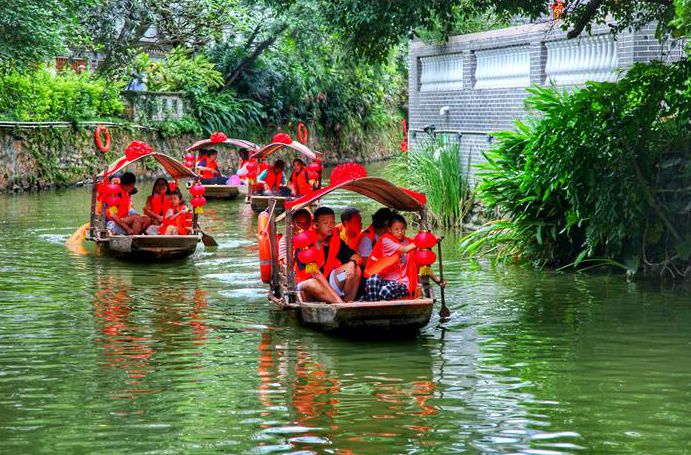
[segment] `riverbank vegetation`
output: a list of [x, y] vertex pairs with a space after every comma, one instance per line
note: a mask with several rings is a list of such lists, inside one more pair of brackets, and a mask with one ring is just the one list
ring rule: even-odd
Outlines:
[[496, 212], [500, 219], [465, 237], [461, 245], [467, 255], [490, 249], [501, 258], [532, 262], [541, 265], [589, 267], [596, 264], [619, 265], [631, 274], [641, 271], [672, 276], [689, 276], [691, 268], [691, 63], [684, 61], [669, 65], [658, 63], [634, 65], [618, 83], [588, 83], [585, 88], [570, 93], [551, 87], [533, 87], [526, 106], [537, 114], [534, 118], [516, 124], [516, 130], [498, 133], [498, 144], [487, 153], [488, 162], [483, 167], [477, 195], [487, 208]]
[[422, 141], [418, 150], [413, 153], [405, 153], [397, 155], [393, 160], [387, 171], [389, 177], [400, 185], [425, 194], [427, 198], [427, 204], [429, 221], [434, 225], [448, 229], [461, 228], [464, 217], [472, 206], [472, 194], [469, 188], [469, 163], [465, 166], [461, 163], [459, 143], [448, 144], [436, 138], [430, 138]]

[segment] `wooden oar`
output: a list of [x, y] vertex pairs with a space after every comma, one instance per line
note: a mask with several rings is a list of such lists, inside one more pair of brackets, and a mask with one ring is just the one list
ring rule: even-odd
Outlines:
[[202, 235], [202, 240], [203, 244], [207, 247], [215, 247], [219, 245], [217, 241], [210, 235], [206, 233], [200, 228], [199, 227], [199, 231]]
[[[445, 297], [445, 288], [440, 286], [441, 298], [441, 303], [442, 305], [439, 312], [440, 319], [444, 320], [449, 318], [451, 314], [450, 309], [446, 306]], [[443, 265], [442, 254], [441, 243], [444, 238], [443, 236], [438, 238], [437, 247], [438, 245], [439, 267], [439, 280], [444, 281]]]
[[65, 244], [68, 249], [77, 253], [81, 254], [85, 254], [86, 251], [82, 244], [86, 236], [86, 231], [89, 227], [91, 223], [86, 223], [81, 226], [66, 240]]

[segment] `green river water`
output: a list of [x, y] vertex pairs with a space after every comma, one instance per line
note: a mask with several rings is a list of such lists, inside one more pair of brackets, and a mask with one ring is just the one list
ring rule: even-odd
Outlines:
[[[691, 452], [691, 291], [682, 285], [640, 282], [631, 284], [618, 276], [542, 272], [461, 261], [455, 251], [456, 240], [450, 234], [444, 244], [451, 319], [442, 324], [436, 315], [416, 339], [382, 341], [351, 340], [327, 335], [300, 327], [271, 309], [258, 276], [255, 241], [256, 217], [242, 201], [208, 203], [203, 222], [221, 245], [213, 250], [198, 249], [190, 259], [166, 264], [135, 264], [67, 251], [63, 241], [88, 218], [89, 190], [84, 188], [0, 197], [0, 453], [298, 453], [302, 454], [505, 453], [546, 454], [577, 453], [678, 454]], [[342, 194], [325, 201], [337, 209], [349, 204], [353, 196]], [[139, 205], [150, 188], [150, 182], [140, 186]]]

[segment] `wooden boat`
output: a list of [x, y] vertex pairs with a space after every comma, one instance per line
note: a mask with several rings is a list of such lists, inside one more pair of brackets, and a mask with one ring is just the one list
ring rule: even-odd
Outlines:
[[[281, 142], [273, 142], [262, 147], [251, 155], [250, 158], [259, 162], [265, 161], [271, 155], [277, 152], [285, 150], [294, 151], [299, 153], [309, 161], [322, 161], [323, 155], [321, 152], [315, 151], [298, 141], [293, 141], [289, 143]], [[268, 196], [261, 194], [248, 194], [248, 201], [251, 205], [253, 211], [257, 213], [267, 210], [270, 201], [274, 199], [277, 203], [276, 208], [277, 213], [283, 213], [285, 202], [295, 199], [291, 196]], [[319, 180], [316, 184], [316, 189], [321, 188], [321, 173]]]
[[173, 179], [198, 179], [199, 177], [182, 163], [167, 155], [156, 152], [152, 152], [134, 157], [124, 156], [109, 166], [106, 171], [95, 176], [92, 192], [90, 226], [86, 235], [86, 240], [95, 242], [98, 252], [122, 259], [159, 261], [184, 258], [193, 254], [202, 236], [198, 223], [198, 216], [195, 212], [193, 218], [193, 229], [191, 234], [187, 235], [116, 235], [107, 230], [106, 225], [107, 221], [103, 204], [97, 201], [97, 185], [128, 166], [146, 158], [151, 158], [160, 164]]
[[[211, 139], [206, 139], [198, 141], [186, 149], [186, 153], [195, 153], [194, 161], [196, 166], [198, 150], [212, 148], [219, 145], [223, 145], [240, 149], [247, 149], [251, 154], [259, 149], [259, 145], [252, 142], [240, 139], [225, 138], [223, 141], [218, 142]], [[205, 195], [206, 199], [236, 199], [240, 194], [247, 195], [247, 185], [237, 185], [203, 184], [206, 190]]]
[[293, 259], [292, 255], [287, 255], [285, 265], [280, 265], [278, 260], [277, 223], [284, 220], [285, 226], [286, 249], [291, 252], [293, 247], [291, 223], [293, 215], [296, 211], [308, 206], [335, 190], [344, 190], [361, 194], [395, 210], [418, 212], [420, 228], [427, 229], [425, 196], [399, 187], [384, 179], [376, 177], [360, 177], [335, 183], [297, 199], [285, 203], [286, 209], [284, 214], [277, 216], [278, 201], [271, 201], [267, 226], [270, 245], [270, 284], [269, 299], [277, 308], [290, 314], [304, 325], [323, 330], [358, 335], [370, 335], [398, 333], [415, 333], [429, 322], [435, 300], [429, 277], [421, 275], [420, 280], [421, 285], [416, 294], [419, 298], [390, 301], [334, 303], [306, 301], [303, 294], [296, 287]]

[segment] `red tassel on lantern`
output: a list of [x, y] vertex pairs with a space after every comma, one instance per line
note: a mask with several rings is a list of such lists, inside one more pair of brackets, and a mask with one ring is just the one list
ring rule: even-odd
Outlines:
[[203, 207], [206, 203], [206, 199], [202, 196], [196, 196], [191, 199], [190, 203], [194, 209], [194, 213], [199, 214], [203, 213]]
[[304, 264], [307, 264], [305, 269], [306, 273], [311, 274], [317, 273], [324, 261], [324, 256], [322, 250], [317, 250], [314, 246], [303, 250], [298, 253], [298, 260]]

